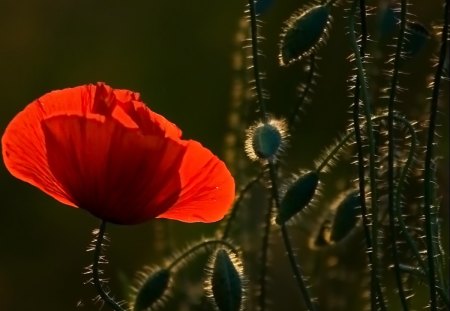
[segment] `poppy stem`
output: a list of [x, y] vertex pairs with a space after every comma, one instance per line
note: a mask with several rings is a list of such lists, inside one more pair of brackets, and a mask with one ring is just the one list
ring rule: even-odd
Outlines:
[[[287, 229], [284, 223], [281, 226], [281, 233], [283, 242], [292, 271], [294, 274], [294, 278], [302, 295], [305, 306], [308, 311], [316, 311], [317, 309], [310, 294], [304, 278], [303, 273], [298, 263], [295, 255], [293, 251], [292, 244], [289, 237]], [[269, 176], [271, 181], [272, 191], [272, 198], [275, 205], [277, 211], [281, 210], [280, 209], [280, 197], [278, 188], [277, 173], [277, 167], [273, 161], [269, 161], [268, 165], [269, 167]]]
[[192, 254], [201, 249], [207, 247], [211, 245], [218, 244], [224, 246], [229, 250], [235, 254], [237, 256], [239, 256], [239, 252], [234, 245], [227, 241], [223, 239], [219, 240], [215, 239], [211, 240], [206, 240], [199, 243], [193, 246], [179, 256], [170, 263], [166, 268], [167, 270], [171, 270], [181, 263], [187, 258], [189, 258]]
[[226, 220], [224, 228], [221, 230], [222, 240], [226, 240], [227, 239], [229, 235], [231, 230], [231, 226], [236, 216], [238, 210], [241, 205], [241, 203], [248, 191], [256, 184], [260, 181], [263, 176], [264, 171], [260, 173], [250, 181], [247, 184], [240, 192], [238, 197], [236, 199], [233, 207], [231, 211]]
[[99, 268], [100, 264], [102, 260], [102, 250], [105, 233], [106, 227], [106, 221], [102, 220], [100, 227], [99, 227], [97, 236], [94, 242], [95, 243], [94, 254], [94, 259], [92, 269], [93, 283], [96, 289], [102, 300], [114, 310], [117, 311], [125, 311], [109, 294], [104, 288], [100, 276], [102, 273]]

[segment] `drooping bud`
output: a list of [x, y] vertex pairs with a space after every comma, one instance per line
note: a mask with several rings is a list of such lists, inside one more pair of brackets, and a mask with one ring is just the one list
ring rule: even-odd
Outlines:
[[134, 289], [135, 293], [133, 295], [131, 304], [133, 311], [145, 311], [154, 306], [160, 303], [164, 302], [165, 298], [167, 297], [171, 282], [171, 272], [169, 269], [161, 268], [156, 270], [152, 269], [148, 269], [146, 272], [142, 272], [139, 276], [138, 285]]
[[250, 127], [247, 131], [246, 136], [245, 149], [250, 159], [255, 160], [267, 160], [274, 159], [284, 147], [287, 136], [285, 121], [272, 119], [265, 123], [260, 122]]
[[232, 253], [225, 249], [219, 248], [213, 255], [210, 260], [208, 268], [209, 275], [206, 281], [205, 288], [217, 311], [237, 311], [242, 310], [244, 293], [243, 284], [242, 265], [239, 259]]
[[320, 5], [305, 9], [300, 10], [290, 17], [285, 23], [285, 27], [281, 35], [279, 58], [279, 61], [282, 66], [288, 65], [310, 55], [325, 43], [328, 33], [328, 28], [330, 27], [331, 21], [330, 8], [326, 5]]
[[276, 220], [276, 223], [280, 225], [285, 223], [298, 213], [305, 209], [312, 200], [319, 184], [319, 174], [315, 171], [310, 171], [303, 174], [294, 182], [290, 185], [282, 199]]
[[345, 195], [337, 206], [331, 229], [330, 240], [334, 242], [338, 242], [345, 238], [356, 225], [359, 219], [360, 214], [361, 201], [359, 191], [352, 191]]

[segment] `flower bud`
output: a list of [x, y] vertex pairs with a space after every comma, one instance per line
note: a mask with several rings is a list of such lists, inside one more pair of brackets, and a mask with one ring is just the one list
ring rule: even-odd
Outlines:
[[285, 121], [273, 119], [266, 123], [261, 122], [250, 127], [247, 131], [245, 149], [250, 159], [255, 160], [261, 159], [263, 160], [274, 159], [279, 152], [283, 149], [287, 137]]
[[330, 240], [334, 242], [338, 242], [345, 238], [358, 222], [360, 214], [361, 199], [360, 198], [359, 191], [355, 190], [348, 193], [337, 206], [331, 230], [330, 236]]
[[280, 225], [283, 224], [289, 220], [295, 215], [301, 211], [310, 203], [313, 198], [318, 186], [319, 182], [319, 174], [315, 171], [309, 171], [301, 176], [294, 182], [290, 185], [285, 194], [281, 202], [280, 206], [276, 220], [276, 223]]
[[243, 285], [242, 266], [239, 260], [235, 255], [224, 249], [218, 249], [211, 258], [208, 269], [210, 274], [206, 281], [206, 290], [209, 296], [212, 300], [217, 310], [222, 311], [237, 311], [242, 310], [244, 292]]
[[142, 273], [140, 276], [139, 284], [136, 289], [133, 299], [132, 306], [133, 311], [144, 311], [155, 305], [155, 304], [163, 302], [166, 296], [171, 283], [171, 272], [169, 269], [161, 268], [160, 269], [151, 271], [147, 273]]
[[279, 59], [281, 65], [284, 66], [292, 63], [310, 55], [317, 50], [318, 47], [324, 44], [331, 21], [330, 11], [328, 6], [324, 5], [318, 5], [305, 10], [300, 10], [292, 16], [286, 21], [286, 25], [281, 36]]

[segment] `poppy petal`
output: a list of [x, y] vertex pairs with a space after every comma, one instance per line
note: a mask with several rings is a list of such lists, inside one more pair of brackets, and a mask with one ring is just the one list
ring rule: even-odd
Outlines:
[[140, 223], [155, 217], [166, 210], [177, 201], [181, 187], [178, 168], [181, 164], [186, 147], [178, 142], [155, 135], [143, 135], [138, 129], [128, 128], [113, 118], [94, 115], [58, 115], [47, 118], [42, 122], [42, 126], [48, 151], [48, 160], [50, 169], [66, 190], [74, 199], [77, 206], [90, 212], [99, 218], [118, 224], [133, 224]]
[[30, 104], [11, 121], [2, 138], [2, 151], [5, 164], [12, 175], [37, 187], [62, 203], [87, 210], [101, 219], [118, 224], [136, 224], [157, 217], [174, 219], [185, 222], [212, 222], [222, 218], [230, 206], [234, 196], [234, 181], [224, 164], [208, 150], [195, 141], [181, 140], [181, 130], [162, 116], [151, 111], [140, 99], [140, 94], [125, 90], [115, 90], [103, 83], [98, 83], [50, 92]]
[[137, 101], [130, 101], [121, 103], [121, 107], [126, 113], [139, 127], [144, 134], [157, 134], [161, 135], [175, 139], [179, 139], [182, 134], [181, 130], [174, 124], [162, 116], [150, 110], [144, 103]]
[[222, 219], [230, 207], [234, 199], [235, 189], [234, 180], [223, 162], [205, 148], [198, 142], [190, 140], [186, 142], [187, 150], [180, 167], [181, 189], [180, 197], [176, 203], [164, 213], [158, 216], [161, 218], [165, 218], [177, 220], [185, 222], [214, 222]]
[[14, 176], [36, 187], [63, 203], [68, 205], [75, 206], [73, 199], [63, 188], [60, 183], [54, 176], [48, 166], [46, 153], [47, 154], [43, 132], [40, 126], [40, 121], [45, 116], [45, 112], [37, 101], [29, 105], [12, 120], [7, 127], [2, 138], [2, 152], [5, 165], [9, 172]]

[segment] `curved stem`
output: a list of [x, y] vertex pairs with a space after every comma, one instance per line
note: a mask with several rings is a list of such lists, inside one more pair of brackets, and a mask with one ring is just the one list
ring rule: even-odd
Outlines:
[[427, 270], [426, 266], [422, 259], [419, 251], [417, 246], [411, 237], [408, 233], [408, 229], [405, 223], [401, 214], [401, 193], [403, 189], [403, 185], [405, 184], [408, 171], [411, 166], [416, 153], [417, 145], [417, 135], [412, 125], [405, 119], [399, 116], [393, 115], [393, 117], [397, 122], [401, 122], [407, 127], [410, 137], [411, 142], [411, 146], [408, 155], [407, 160], [401, 171], [400, 176], [398, 180], [397, 185], [395, 192], [394, 212], [396, 213], [397, 220], [400, 227], [400, 232], [404, 237], [406, 242], [412, 251], [418, 262], [423, 272]]
[[328, 153], [322, 160], [318, 165], [316, 163], [316, 169], [317, 173], [319, 173], [328, 165], [331, 160], [335, 158], [335, 157], [341, 149], [347, 145], [351, 138], [353, 138], [356, 131], [354, 130], [349, 132], [345, 135], [345, 136], [341, 138], [331, 150], [326, 150], [329, 152]]
[[95, 242], [94, 255], [94, 261], [92, 266], [92, 270], [93, 282], [96, 289], [102, 300], [114, 310], [117, 311], [125, 311], [105, 290], [103, 287], [102, 282], [100, 278], [100, 273], [99, 266], [102, 254], [102, 246], [104, 238], [106, 227], [106, 221], [102, 220]]
[[309, 68], [307, 80], [305, 84], [299, 99], [288, 121], [288, 128], [291, 129], [293, 128], [296, 118], [299, 112], [299, 110], [303, 105], [309, 93], [314, 82], [314, 78], [316, 69], [316, 58], [315, 54], [311, 54], [309, 59], [310, 65], [309, 63]]
[[226, 246], [227, 248], [237, 255], [239, 255], [239, 254], [236, 248], [230, 243], [224, 240], [208, 240], [201, 242], [192, 247], [183, 253], [170, 263], [167, 267], [168, 271], [174, 268], [193, 253], [200, 249], [208, 246], [214, 244], [218, 244]]
[[[281, 230], [283, 241], [294, 276], [295, 279], [303, 297], [306, 306], [309, 311], [314, 311], [316, 309], [312, 302], [308, 289], [305, 282], [300, 268], [295, 257], [287, 230], [284, 222], [281, 226]], [[269, 171], [271, 183], [272, 193], [272, 198], [275, 203], [277, 211], [280, 209], [280, 199], [278, 189], [276, 167], [274, 163], [270, 161], [269, 164]]]
[[442, 31], [441, 46], [440, 48], [439, 59], [434, 78], [430, 110], [428, 134], [424, 167], [425, 167], [424, 176], [424, 203], [425, 229], [427, 249], [428, 273], [430, 296], [430, 310], [434, 311], [437, 310], [436, 288], [435, 257], [432, 224], [432, 186], [432, 162], [434, 155], [434, 141], [436, 129], [437, 112], [437, 108], [440, 90], [441, 78], [443, 70], [443, 66], [447, 51], [447, 46], [449, 27], [449, 0], [444, 0], [444, 23]]
[[[364, 1], [354, 0], [349, 17], [350, 19], [349, 34], [357, 68], [357, 72], [358, 88], [361, 93], [361, 98], [363, 105], [366, 124], [366, 133], [368, 137], [369, 155], [369, 178], [371, 197], [372, 226], [371, 229], [371, 246], [369, 258], [371, 265], [371, 276], [372, 288], [378, 299], [378, 305], [382, 310], [386, 310], [386, 308], [380, 284], [379, 265], [378, 255], [379, 251], [378, 239], [379, 233], [378, 218], [379, 214], [378, 203], [378, 193], [377, 189], [375, 167], [376, 163], [375, 154], [375, 143], [372, 122], [372, 113], [368, 93], [363, 64], [363, 57], [357, 42], [355, 27], [355, 14], [358, 2], [360, 4], [360, 8], [362, 20], [362, 24], [365, 25], [365, 6]], [[372, 305], [374, 308], [374, 301], [372, 298]], [[363, 191], [360, 187], [361, 193]]]
[[394, 59], [394, 65], [390, 89], [390, 92], [388, 106], [388, 200], [389, 226], [391, 238], [391, 245], [394, 263], [394, 271], [397, 288], [403, 310], [409, 310], [404, 288], [401, 276], [401, 272], [399, 267], [400, 261], [397, 246], [397, 230], [396, 225], [398, 222], [397, 218], [398, 214], [395, 203], [394, 204], [395, 197], [400, 195], [395, 191], [394, 178], [394, 157], [395, 153], [394, 136], [394, 105], [396, 98], [398, 82], [398, 76], [400, 65], [406, 26], [406, 11], [407, 5], [406, 0], [401, 0], [401, 10], [400, 31], [397, 42], [396, 51]]
[[244, 188], [240, 191], [239, 196], [236, 200], [232, 209], [226, 221], [225, 226], [223, 229], [222, 236], [222, 240], [226, 239], [228, 236], [230, 232], [231, 228], [231, 226], [235, 218], [242, 201], [244, 198], [246, 193], [258, 182], [259, 182], [263, 175], [263, 172], [259, 174], [250, 181], [247, 184]]

